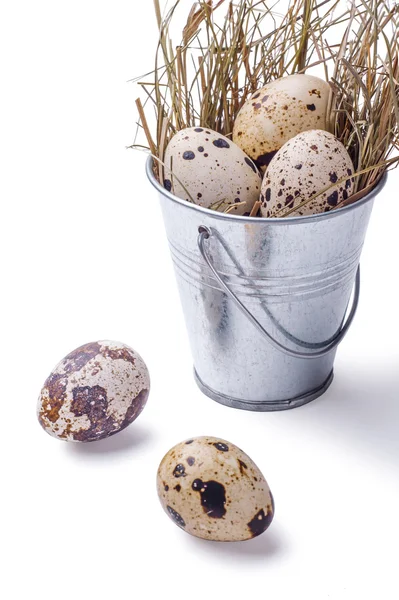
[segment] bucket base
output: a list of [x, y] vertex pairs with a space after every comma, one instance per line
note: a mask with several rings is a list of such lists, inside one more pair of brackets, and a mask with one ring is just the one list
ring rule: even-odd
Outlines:
[[331, 384], [335, 373], [332, 371], [326, 380], [321, 386], [306, 394], [288, 400], [268, 401], [248, 401], [236, 399], [216, 392], [207, 386], [200, 378], [194, 368], [194, 375], [196, 383], [202, 392], [207, 396], [219, 403], [230, 407], [245, 410], [263, 412], [277, 411], [286, 410], [302, 406], [321, 396], [327, 390]]

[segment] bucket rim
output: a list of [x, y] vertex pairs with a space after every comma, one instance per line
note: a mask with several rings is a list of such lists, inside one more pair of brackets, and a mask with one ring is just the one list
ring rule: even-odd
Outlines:
[[156, 179], [153, 172], [153, 158], [151, 155], [147, 158], [146, 165], [146, 173], [150, 182], [159, 193], [175, 203], [183, 206], [186, 208], [219, 220], [231, 220], [244, 223], [258, 224], [262, 224], [266, 223], [280, 225], [285, 224], [304, 223], [335, 218], [356, 209], [372, 200], [381, 192], [385, 185], [388, 177], [388, 172], [386, 171], [379, 182], [375, 186], [365, 197], [347, 206], [324, 213], [317, 213], [312, 215], [285, 217], [254, 217], [234, 215], [227, 213], [223, 213], [191, 203], [174, 195], [163, 187]]

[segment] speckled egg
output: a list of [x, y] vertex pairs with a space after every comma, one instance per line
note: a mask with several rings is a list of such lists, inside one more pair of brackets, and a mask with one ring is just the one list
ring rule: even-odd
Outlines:
[[89, 442], [106, 438], [119, 432], [135, 420], [144, 408], [149, 394], [150, 382], [148, 370], [141, 356], [131, 348], [119, 342], [107, 341], [97, 341], [80, 347], [69, 354], [56, 366], [47, 379], [41, 391], [38, 402], [38, 418], [41, 425], [49, 434], [62, 440], [78, 442]]
[[158, 495], [165, 512], [183, 530], [197, 537], [215, 541], [240, 541], [253, 538], [263, 533], [271, 524], [274, 514], [274, 501], [267, 483], [259, 469], [251, 459], [235, 445], [219, 438], [209, 437], [195, 437], [187, 440], [175, 446], [165, 455], [158, 469], [157, 482]]
[[242, 215], [250, 212], [254, 204], [258, 200], [261, 183], [261, 176], [256, 166], [232, 140], [209, 129], [199, 127], [181, 130], [173, 137], [168, 146], [165, 154], [164, 187], [178, 197], [202, 206], [223, 212], [229, 210], [230, 214]]
[[[265, 174], [262, 186], [261, 199], [262, 203], [261, 210], [262, 217], [274, 217], [282, 216], [287, 210], [298, 207], [290, 216], [306, 215], [330, 211], [352, 194], [354, 180], [353, 175], [354, 167], [350, 157], [344, 146], [335, 136], [328, 132], [320, 130], [311, 130], [297, 135], [283, 146], [271, 162]], [[327, 191], [303, 206], [299, 206], [301, 202], [324, 190]], [[337, 182], [336, 186], [332, 185]]]
[[249, 100], [243, 105], [236, 118], [233, 134], [233, 140], [247, 155], [251, 157], [260, 169], [264, 171], [272, 158], [285, 142], [299, 133], [311, 129], [327, 129], [326, 116], [330, 91], [330, 85], [317, 77], [303, 74], [295, 74], [275, 80], [253, 94]]

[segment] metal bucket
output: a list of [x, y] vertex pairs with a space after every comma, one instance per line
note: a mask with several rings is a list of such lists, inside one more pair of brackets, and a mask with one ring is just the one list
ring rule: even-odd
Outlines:
[[[352, 323], [358, 304], [360, 288], [360, 256], [375, 196], [380, 193], [386, 181], [386, 177], [364, 198], [349, 206], [326, 213], [301, 217], [273, 218], [248, 218], [219, 213], [184, 201], [171, 194], [155, 180], [150, 157], [147, 163], [147, 174], [152, 185], [159, 191], [165, 225], [175, 269], [194, 361], [195, 377], [200, 388], [206, 395], [223, 404], [237, 408], [259, 411], [282, 410], [300, 406], [320, 396], [331, 384], [336, 350]], [[348, 306], [354, 286], [352, 306]]]

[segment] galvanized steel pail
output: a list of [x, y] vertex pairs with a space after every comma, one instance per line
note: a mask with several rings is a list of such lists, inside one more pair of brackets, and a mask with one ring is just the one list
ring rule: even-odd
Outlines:
[[[333, 366], [337, 347], [350, 327], [358, 305], [360, 286], [359, 260], [375, 196], [382, 190], [387, 176], [364, 198], [347, 207], [311, 216], [279, 218], [249, 218], [220, 213], [194, 205], [176, 197], [161, 186], [154, 176], [151, 157], [147, 162], [147, 176], [159, 193], [166, 231], [173, 260], [193, 357], [196, 381], [203, 392], [220, 403], [237, 408], [259, 411], [281, 410], [300, 406], [320, 396], [329, 386], [333, 377]], [[353, 289], [352, 306], [348, 307]]]

